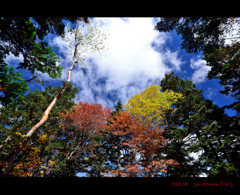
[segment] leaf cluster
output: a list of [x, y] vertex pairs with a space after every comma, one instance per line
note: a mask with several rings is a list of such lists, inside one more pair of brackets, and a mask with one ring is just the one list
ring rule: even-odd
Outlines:
[[171, 105], [183, 96], [179, 93], [174, 93], [173, 91], [169, 91], [161, 92], [161, 88], [160, 87], [156, 85], [152, 85], [143, 91], [139, 94], [134, 95], [131, 99], [129, 99], [127, 104], [124, 106], [127, 112], [128, 112], [134, 117], [145, 120], [144, 121], [144, 122], [153, 124], [160, 125], [166, 124], [165, 119], [165, 114], [168, 110], [172, 109]]
[[222, 46], [224, 43], [223, 32], [224, 34], [224, 29], [219, 27], [222, 25], [228, 23], [228, 17], [162, 17], [155, 27], [155, 29], [159, 31], [167, 32], [175, 30], [179, 36], [180, 33], [182, 37], [182, 49], [186, 49], [187, 53], [195, 53], [202, 50], [207, 45], [215, 45]]

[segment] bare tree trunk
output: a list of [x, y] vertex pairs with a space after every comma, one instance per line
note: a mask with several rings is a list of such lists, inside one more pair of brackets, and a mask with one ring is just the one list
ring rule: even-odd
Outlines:
[[37, 130], [40, 126], [41, 126], [47, 121], [49, 113], [52, 109], [59, 97], [64, 93], [68, 86], [70, 82], [70, 79], [71, 71], [75, 63], [77, 63], [77, 62], [74, 57], [74, 62], [72, 63], [70, 68], [69, 68], [67, 80], [66, 84], [62, 87], [61, 91], [56, 95], [52, 101], [43, 114], [43, 115], [40, 121], [30, 129], [24, 138], [18, 145], [9, 155], [4, 163], [2, 167], [1, 174], [2, 176], [6, 176], [8, 174], [11, 164], [19, 153], [23, 148], [26, 144], [27, 142]]

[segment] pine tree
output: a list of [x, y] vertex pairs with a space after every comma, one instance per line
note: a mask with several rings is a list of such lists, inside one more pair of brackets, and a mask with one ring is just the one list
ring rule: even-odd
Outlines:
[[[169, 125], [165, 132], [164, 136], [169, 139], [168, 152], [169, 157], [180, 163], [180, 166], [176, 169], [169, 170], [170, 175], [177, 176], [197, 176], [203, 173], [205, 173], [210, 176], [215, 176], [219, 175], [223, 176], [232, 175], [236, 175], [239, 169], [239, 165], [236, 163], [236, 159], [231, 155], [236, 154], [239, 144], [237, 144], [236, 125], [232, 128], [230, 128], [231, 124], [231, 117], [228, 117], [224, 112], [224, 110], [213, 104], [211, 100], [204, 99], [202, 90], [196, 89], [196, 85], [190, 81], [185, 81], [171, 73], [172, 74], [166, 74], [164, 79], [161, 82], [161, 86], [163, 90], [172, 90], [182, 94], [184, 98], [180, 99], [174, 104], [175, 110], [168, 113], [167, 117], [169, 122]], [[199, 152], [197, 159], [192, 158], [189, 154], [193, 152]]]

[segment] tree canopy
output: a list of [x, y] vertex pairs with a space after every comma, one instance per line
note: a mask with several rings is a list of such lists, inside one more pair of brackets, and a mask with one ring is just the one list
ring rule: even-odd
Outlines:
[[[220, 83], [224, 88], [221, 93], [235, 97], [235, 102], [221, 107], [215, 104], [203, 95], [204, 91], [198, 88], [192, 81], [181, 78], [172, 72], [165, 75], [158, 84], [148, 86], [137, 94], [132, 95], [124, 106], [119, 100], [112, 109], [97, 103], [84, 102], [76, 99], [79, 90], [71, 82], [71, 73], [76, 63], [86, 64], [86, 52], [99, 52], [106, 46], [104, 42], [107, 38], [107, 34], [98, 27], [91, 25], [88, 17], [0, 17], [0, 24], [0, 169], [0, 176], [35, 177], [74, 177], [79, 173], [92, 177], [197, 177], [201, 176], [216, 177], [240, 177], [240, 132], [239, 114], [240, 110], [239, 52], [240, 46], [238, 40], [226, 45], [226, 33], [234, 24], [236, 18], [222, 17], [189, 17], [161, 18], [156, 25], [156, 30], [166, 32], [174, 30], [182, 37], [182, 48], [191, 53], [203, 52], [203, 58], [211, 69], [208, 74], [208, 79], [219, 79]], [[51, 33], [61, 36], [68, 43], [72, 53], [72, 61], [67, 74], [67, 81], [63, 81], [60, 86], [45, 85], [42, 90], [29, 90], [29, 83], [37, 80], [37, 72], [46, 73], [54, 79], [60, 78], [63, 69], [59, 62], [59, 57], [44, 39]], [[24, 60], [15, 67], [9, 64], [5, 57], [11, 54], [16, 57], [21, 56]], [[234, 109], [238, 114], [231, 116], [225, 113], [225, 108]], [[22, 68], [31, 72], [31, 78], [25, 78], [21, 72]]]
[[[227, 95], [230, 94], [236, 98], [236, 102], [229, 106], [229, 108], [232, 108], [239, 112], [239, 106], [240, 102], [239, 91], [240, 86], [239, 73], [240, 67], [238, 62], [239, 58], [238, 51], [239, 43], [236, 39], [236, 37], [227, 37], [226, 34], [233, 29], [233, 26], [238, 23], [238, 18], [220, 17], [166, 17], [160, 19], [155, 28], [156, 30], [160, 31], [167, 32], [175, 30], [178, 34], [182, 36], [182, 44], [181, 42], [182, 49], [185, 49], [189, 53], [195, 53], [203, 50], [204, 60], [206, 60], [207, 65], [211, 67], [211, 69], [208, 73], [208, 78], [211, 79], [216, 78], [221, 79], [219, 83], [225, 87], [225, 90], [221, 92]], [[228, 39], [234, 40], [232, 44], [225, 44]], [[236, 30], [239, 32], [239, 26]]]

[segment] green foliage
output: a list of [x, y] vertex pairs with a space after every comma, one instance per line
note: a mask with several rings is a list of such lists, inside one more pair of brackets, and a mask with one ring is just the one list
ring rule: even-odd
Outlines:
[[[220, 79], [220, 84], [225, 87], [224, 91], [219, 91], [225, 95], [231, 94], [234, 98], [235, 96], [237, 101], [230, 105], [225, 107], [235, 109], [239, 114], [240, 110], [240, 92], [239, 90], [240, 86], [239, 73], [240, 75], [239, 57], [239, 53], [240, 43], [236, 41], [229, 45], [225, 44], [227, 38], [226, 37], [225, 33], [229, 32], [235, 28], [239, 28], [234, 25], [238, 22], [239, 18], [221, 17], [166, 17], [160, 19], [155, 28], [160, 31], [168, 32], [173, 30], [182, 35], [182, 49], [186, 49], [188, 53], [203, 51], [204, 57], [207, 63], [207, 65], [211, 67], [211, 69], [208, 74], [208, 78], [211, 79], [216, 78]], [[230, 39], [235, 40], [235, 37], [230, 37]]]
[[[189, 81], [184, 81], [172, 73], [170, 74], [166, 74], [164, 79], [160, 82], [163, 90], [171, 90], [183, 94], [183, 98], [174, 103], [175, 109], [174, 111], [167, 114], [169, 125], [165, 132], [164, 136], [170, 140], [168, 146], [168, 152], [169, 158], [172, 158], [181, 164], [180, 169], [169, 170], [170, 175], [183, 176], [198, 175], [205, 172], [210, 176], [211, 175], [206, 168], [207, 167], [212, 169], [220, 163], [226, 160], [234, 166], [233, 172], [229, 171], [227, 172], [225, 168], [218, 168], [218, 175], [233, 175], [238, 174], [234, 170], [239, 170], [239, 165], [236, 161], [236, 156], [239, 145], [236, 141], [236, 138], [238, 134], [236, 130], [239, 127], [231, 125], [233, 124], [232, 118], [227, 116], [224, 112], [224, 108], [220, 108], [212, 103], [210, 100], [205, 100], [202, 95], [203, 91], [196, 89], [196, 85]], [[198, 159], [192, 164], [192, 158], [188, 156], [189, 153], [202, 151]]]
[[32, 18], [28, 17], [0, 17], [0, 39], [3, 44], [0, 45], [0, 71], [2, 71], [4, 66], [7, 65], [5, 61], [5, 57], [11, 53], [15, 56], [22, 54], [23, 58], [23, 62], [19, 64], [18, 68], [23, 68], [30, 71], [33, 73], [39, 71], [43, 73], [47, 73], [50, 77], [55, 78], [60, 78], [62, 69], [61, 65], [58, 65], [59, 57], [54, 53], [52, 49], [44, 39], [44, 37], [50, 33], [55, 33], [59, 35], [63, 36], [64, 32], [64, 26], [63, 19], [68, 20], [68, 19], [72, 22], [76, 22], [77, 18], [70, 17], [68, 18], [64, 18], [60, 17], [56, 18], [36, 17]]
[[238, 170], [239, 169], [236, 169], [233, 165], [226, 162], [220, 162], [222, 163], [215, 164], [213, 169], [210, 171], [209, 175], [215, 177], [220, 175], [220, 176], [224, 176], [225, 175], [221, 175], [221, 171], [223, 169], [225, 170], [228, 175], [232, 175], [233, 173], [237, 174]]
[[206, 45], [215, 45], [222, 46], [224, 43], [223, 35], [224, 31], [224, 29], [219, 27], [222, 26], [220, 25], [227, 24], [229, 18], [225, 17], [164, 17], [160, 19], [160, 20], [157, 24], [155, 28], [155, 29], [159, 31], [168, 32], [174, 30], [178, 33], [176, 34], [181, 34], [182, 38], [182, 49], [187, 49], [185, 50], [189, 53], [201, 51]]
[[[43, 125], [39, 129], [39, 130], [27, 144], [24, 149], [17, 158], [14, 162], [14, 167], [10, 175], [21, 176], [27, 175], [31, 173], [34, 176], [40, 176], [40, 171], [46, 172], [53, 168], [49, 164], [52, 159], [53, 162], [55, 156], [54, 152], [56, 149], [56, 147], [62, 147], [60, 143], [53, 141], [55, 136], [59, 129], [61, 122], [61, 117], [58, 113], [67, 111], [75, 104], [73, 100], [75, 96], [78, 91], [76, 87], [75, 89], [72, 84], [70, 84], [65, 92], [59, 99], [49, 115], [48, 121]], [[2, 112], [1, 117], [1, 130], [0, 128], [1, 138], [1, 145], [5, 139], [11, 134], [11, 142], [4, 145], [0, 157], [0, 161], [4, 161], [5, 157], [9, 154], [24, 137], [30, 128], [39, 121], [44, 111], [50, 103], [55, 95], [61, 90], [61, 87], [52, 87], [50, 84], [44, 91], [40, 92], [39, 90], [35, 91], [31, 91], [24, 97], [25, 101], [19, 102], [15, 111], [9, 110]], [[32, 161], [31, 155], [36, 159], [38, 159], [37, 164], [28, 164], [28, 161]], [[41, 166], [46, 166], [49, 168], [42, 170]], [[23, 173], [18, 171], [23, 168]], [[10, 128], [2, 128], [7, 125]], [[32, 166], [36, 166], [32, 172]]]
[[[225, 44], [226, 38], [225, 33], [230, 32], [233, 28], [235, 23], [238, 22], [239, 18], [229, 18], [223, 17], [219, 18], [205, 17], [206, 18], [197, 17], [171, 18], [167, 17], [161, 19], [159, 23], [156, 25], [156, 29], [160, 31], [168, 32], [173, 30], [182, 35], [182, 49], [186, 49], [188, 53], [203, 51], [204, 58], [211, 69], [208, 74], [208, 78], [212, 79], [216, 78], [220, 80], [220, 84], [224, 86], [224, 90], [219, 92], [227, 95], [230, 94], [237, 99], [236, 101], [230, 105], [220, 108], [214, 105], [208, 100], [203, 100], [200, 96], [195, 94], [196, 97], [185, 98], [184, 101], [187, 101], [190, 105], [181, 104], [177, 105], [179, 112], [177, 111], [171, 115], [171, 117], [181, 115], [174, 119], [176, 125], [188, 125], [188, 130], [198, 128], [199, 130], [194, 131], [197, 135], [199, 143], [199, 147], [203, 147], [204, 153], [200, 158], [204, 163], [202, 163], [201, 167], [207, 166], [212, 167], [213, 173], [212, 175], [240, 175], [239, 169], [240, 165], [236, 159], [239, 159], [239, 143], [238, 139], [239, 135], [239, 115], [231, 117], [224, 114], [224, 108], [230, 108], [236, 110], [239, 114], [239, 87], [239, 43], [235, 41], [228, 45]], [[179, 86], [182, 86], [181, 79], [174, 78], [170, 74], [171, 82], [167, 82], [168, 79], [162, 81], [162, 85], [167, 89], [171, 88], [176, 91], [179, 92], [181, 88], [177, 89], [176, 85], [179, 81]], [[195, 110], [199, 106], [203, 106], [206, 105], [198, 115], [190, 116], [196, 112], [191, 110], [191, 104]], [[227, 168], [227, 166], [222, 166], [221, 163], [226, 161], [234, 167], [233, 169]], [[229, 39], [235, 40], [234, 36]], [[205, 170], [206, 174], [209, 171]], [[194, 121], [190, 119], [195, 119]]]
[[64, 38], [64, 40], [68, 42], [68, 46], [73, 52], [73, 58], [77, 60], [79, 64], [86, 65], [86, 55], [90, 53], [97, 52], [101, 53], [100, 52], [104, 49], [106, 48], [106, 40], [108, 36], [107, 30], [102, 27], [94, 26], [90, 24], [86, 24], [83, 22], [78, 21], [76, 28], [72, 28], [70, 25], [66, 26], [66, 32]]
[[120, 110], [123, 110], [123, 106], [121, 102], [122, 101], [117, 101], [117, 105], [113, 107], [116, 109], [112, 112], [112, 115], [117, 114], [118, 114]]
[[219, 92], [227, 95], [231, 94], [234, 98], [235, 96], [237, 101], [230, 105], [225, 107], [234, 109], [238, 112], [240, 112], [240, 82], [239, 78], [240, 72], [240, 56], [239, 51], [240, 47], [240, 43], [236, 42], [230, 46], [229, 45], [221, 48], [214, 46], [216, 47], [206, 47], [204, 50], [204, 58], [207, 62], [207, 65], [211, 67], [211, 69], [208, 74], [208, 78], [211, 79], [216, 78], [220, 80], [220, 84], [224, 86], [224, 90]]
[[20, 101], [21, 100], [23, 100], [23, 95], [29, 88], [26, 83], [21, 76], [22, 76], [22, 73], [16, 72], [14, 72], [14, 67], [12, 67], [4, 66], [2, 72], [0, 72], [0, 88], [3, 93], [3, 95], [0, 95], [0, 102], [3, 106], [7, 106], [9, 104], [15, 104], [17, 99]]

